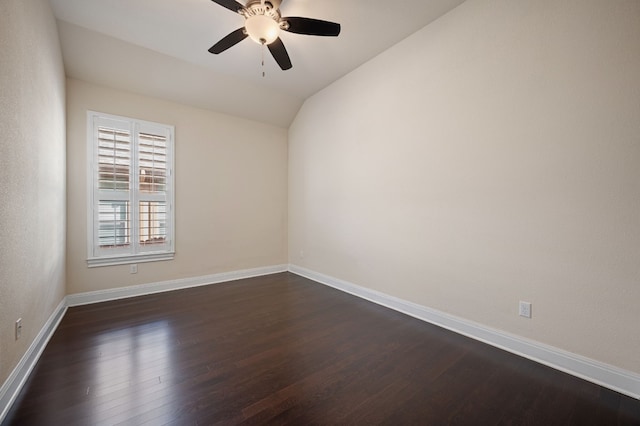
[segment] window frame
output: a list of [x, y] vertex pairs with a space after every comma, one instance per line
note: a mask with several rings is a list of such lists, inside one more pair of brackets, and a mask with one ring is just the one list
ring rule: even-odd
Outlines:
[[[175, 181], [174, 165], [175, 161], [175, 126], [98, 112], [88, 110], [87, 115], [87, 157], [88, 161], [87, 176], [87, 267], [98, 267], [158, 261], [172, 260], [175, 255]], [[110, 199], [99, 196], [102, 190], [98, 186], [98, 129], [101, 120], [127, 124], [130, 135], [130, 149], [131, 153], [128, 191], [114, 189], [112, 201], [129, 201], [129, 212], [130, 242], [128, 248], [115, 248], [109, 249], [101, 248], [99, 242], [99, 228], [98, 211], [100, 201], [106, 201]], [[165, 191], [158, 194], [154, 193], [145, 194], [140, 191], [139, 178], [139, 133], [150, 133], [166, 136], [166, 174]], [[165, 223], [166, 242], [160, 247], [145, 247], [139, 240], [140, 215], [139, 217], [140, 202], [157, 201], [166, 203], [167, 219]], [[123, 196], [127, 191], [128, 197]]]

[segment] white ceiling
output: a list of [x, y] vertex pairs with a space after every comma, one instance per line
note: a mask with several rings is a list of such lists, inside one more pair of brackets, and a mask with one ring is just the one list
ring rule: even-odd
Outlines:
[[265, 52], [266, 77], [262, 77], [261, 60], [261, 46], [247, 39], [219, 55], [209, 54], [208, 49], [227, 34], [243, 26], [243, 17], [209, 0], [50, 0], [57, 18], [67, 76], [142, 94], [170, 100], [286, 127], [290, 124], [305, 99], [462, 3], [465, 0], [283, 0], [280, 10], [283, 16], [301, 16], [337, 22], [343, 27], [339, 37], [315, 37], [283, 32], [281, 36], [293, 63], [292, 70], [281, 71], [269, 53]]

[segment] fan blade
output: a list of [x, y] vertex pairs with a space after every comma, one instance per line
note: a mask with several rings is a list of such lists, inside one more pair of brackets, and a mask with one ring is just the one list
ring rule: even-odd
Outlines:
[[282, 70], [287, 70], [292, 68], [292, 64], [286, 49], [280, 38], [277, 38], [275, 41], [268, 45], [268, 48], [274, 58]]
[[209, 49], [209, 53], [217, 54], [221, 53], [245, 39], [248, 36], [244, 30], [244, 27], [234, 31], [226, 36]]
[[285, 17], [280, 20], [288, 22], [289, 27], [285, 29], [286, 31], [299, 34], [322, 36], [339, 36], [341, 28], [340, 24], [327, 21], [301, 17]]
[[234, 0], [211, 0], [216, 3], [218, 3], [217, 4], [237, 13], [239, 13], [240, 10], [245, 9], [243, 5]]

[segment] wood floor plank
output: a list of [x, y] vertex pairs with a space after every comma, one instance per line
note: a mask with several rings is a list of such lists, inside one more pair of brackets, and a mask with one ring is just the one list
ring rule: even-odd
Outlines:
[[622, 395], [517, 356], [313, 282], [288, 272], [256, 278], [71, 308], [69, 309], [2, 425], [212, 425], [299, 424], [544, 425], [640, 425], [640, 401]]

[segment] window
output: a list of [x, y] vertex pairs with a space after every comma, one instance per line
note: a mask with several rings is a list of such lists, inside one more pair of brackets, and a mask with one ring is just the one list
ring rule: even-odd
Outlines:
[[173, 181], [173, 155], [174, 127], [170, 126], [89, 111], [88, 118], [89, 166], [88, 171], [88, 263], [89, 267], [172, 259], [174, 254]]

